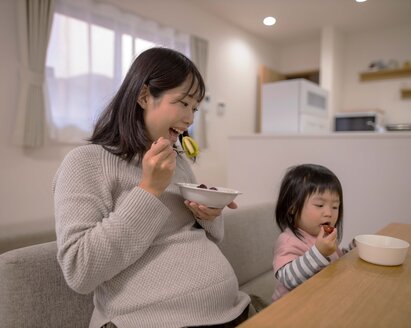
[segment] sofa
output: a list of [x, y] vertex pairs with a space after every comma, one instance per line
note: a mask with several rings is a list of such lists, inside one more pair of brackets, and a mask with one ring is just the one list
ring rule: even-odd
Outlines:
[[[0, 255], [0, 327], [5, 328], [34, 328], [39, 327], [44, 328], [87, 327], [93, 308], [92, 294], [86, 295], [80, 295], [71, 290], [66, 284], [56, 258], [57, 247], [55, 240], [8, 251]], [[238, 278], [240, 289], [247, 293], [251, 296], [253, 307], [257, 312], [271, 303], [271, 296], [276, 284], [272, 271], [272, 253], [273, 245], [279, 233], [274, 221], [274, 205], [270, 203], [261, 203], [240, 207], [236, 210], [224, 209], [225, 223], [225, 238], [219, 245], [222, 251], [230, 262]]]

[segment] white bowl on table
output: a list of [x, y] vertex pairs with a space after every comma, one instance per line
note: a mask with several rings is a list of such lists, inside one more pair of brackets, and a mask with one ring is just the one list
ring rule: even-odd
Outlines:
[[356, 245], [358, 249], [359, 257], [364, 260], [371, 263], [380, 265], [391, 266], [401, 265], [404, 261], [406, 257], [410, 244], [403, 240], [387, 236], [375, 235], [369, 234], [371, 235], [359, 235], [355, 237]]
[[184, 199], [188, 200], [213, 208], [223, 208], [234, 200], [238, 195], [243, 194], [237, 190], [221, 187], [214, 187], [218, 189], [216, 190], [200, 188], [197, 187], [201, 184], [183, 183], [175, 183], [179, 186], [181, 194]]

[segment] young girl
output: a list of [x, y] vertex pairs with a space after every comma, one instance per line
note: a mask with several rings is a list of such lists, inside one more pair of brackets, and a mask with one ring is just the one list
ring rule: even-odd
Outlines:
[[[179, 193], [177, 182], [196, 183], [186, 157], [176, 153], [177, 142], [193, 122], [194, 113], [205, 92], [203, 79], [194, 64], [182, 54], [166, 48], [151, 48], [136, 58], [116, 95], [98, 120], [89, 144], [72, 150], [63, 161], [54, 180], [55, 211], [58, 253], [58, 260], [68, 285], [80, 294], [94, 293], [95, 307], [89, 327], [180, 327], [199, 326], [234, 327], [247, 318], [250, 298], [238, 290], [238, 281], [231, 266], [215, 244], [223, 238], [223, 224], [222, 211], [184, 200]], [[236, 208], [236, 204], [232, 203], [227, 207]]]
[[[285, 294], [302, 283], [309, 278], [337, 259], [348, 250], [339, 250], [338, 245], [342, 238], [343, 200], [343, 194], [340, 182], [333, 172], [323, 166], [311, 164], [305, 164], [289, 168], [282, 182], [276, 207], [276, 222], [282, 232], [276, 242], [274, 249], [274, 259], [273, 263], [274, 273], [279, 282], [273, 295], [273, 302]], [[350, 243], [349, 250], [354, 246]]]

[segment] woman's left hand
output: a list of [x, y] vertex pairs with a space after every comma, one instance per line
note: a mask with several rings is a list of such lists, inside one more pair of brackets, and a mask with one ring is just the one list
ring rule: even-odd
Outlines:
[[[195, 216], [196, 217], [202, 220], [213, 220], [217, 217], [221, 215], [223, 208], [211, 208], [201, 204], [187, 200], [185, 200], [184, 203], [187, 207], [189, 209], [190, 209]], [[239, 206], [234, 202], [231, 203], [226, 206], [232, 209], [235, 209]]]

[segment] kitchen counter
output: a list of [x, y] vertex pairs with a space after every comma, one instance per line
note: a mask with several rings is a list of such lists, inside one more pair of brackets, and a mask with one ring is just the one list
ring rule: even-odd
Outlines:
[[369, 139], [367, 138], [376, 139], [388, 139], [392, 138], [397, 139], [404, 139], [411, 138], [411, 132], [405, 131], [395, 131], [373, 132], [350, 132], [339, 132], [321, 133], [313, 134], [315, 133], [303, 134], [290, 133], [274, 134], [254, 134], [236, 135], [228, 137], [230, 140], [243, 139], [274, 139], [272, 138], [280, 139], [284, 138], [305, 139], [330, 138], [335, 138], [337, 139], [341, 138], [346, 139]]

